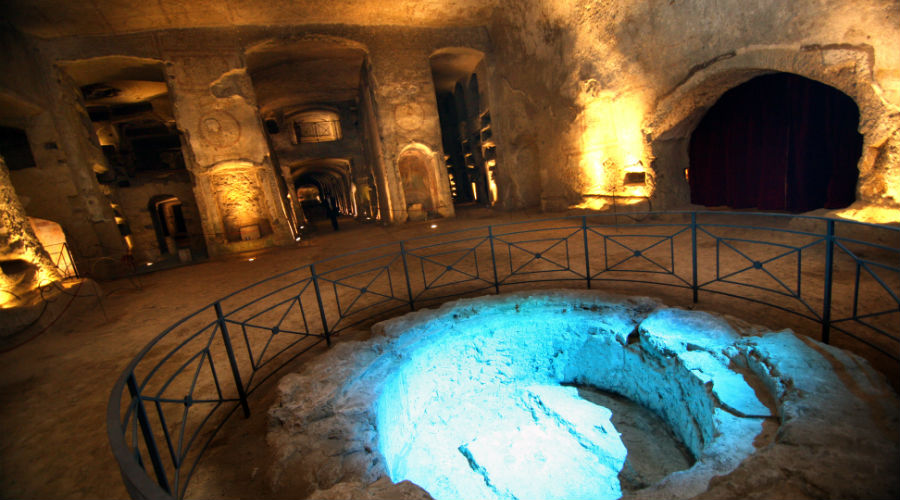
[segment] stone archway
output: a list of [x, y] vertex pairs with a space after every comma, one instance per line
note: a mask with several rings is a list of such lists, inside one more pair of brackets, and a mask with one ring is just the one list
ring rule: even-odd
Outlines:
[[900, 204], [900, 188], [893, 187], [900, 176], [900, 164], [884, 151], [900, 148], [900, 122], [895, 107], [883, 99], [873, 75], [874, 58], [870, 47], [843, 45], [810, 45], [797, 48], [771, 48], [728, 53], [696, 66], [683, 82], [659, 98], [643, 127], [653, 156], [656, 184], [654, 206], [663, 208], [687, 204], [690, 198], [685, 172], [689, 165], [688, 143], [692, 133], [709, 108], [727, 91], [757, 76], [778, 72], [793, 73], [831, 86], [851, 97], [858, 106], [860, 114], [859, 132], [863, 135], [862, 153], [858, 164], [857, 205]]
[[437, 187], [433, 173], [434, 154], [425, 146], [411, 146], [404, 149], [398, 157], [398, 168], [400, 173], [401, 181], [406, 201], [406, 207], [410, 220], [424, 219], [428, 215], [436, 214], [436, 201], [438, 197]]
[[775, 73], [756, 77], [728, 91], [710, 108], [691, 135], [689, 150], [689, 180], [692, 204], [699, 205], [805, 212], [821, 208], [844, 208], [854, 203], [862, 138], [858, 131], [858, 107], [850, 97], [830, 86], [791, 73]]

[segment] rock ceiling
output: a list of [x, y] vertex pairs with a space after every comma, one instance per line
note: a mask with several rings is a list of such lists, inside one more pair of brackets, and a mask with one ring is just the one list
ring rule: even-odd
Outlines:
[[485, 25], [498, 0], [342, 0], [336, 1], [304, 0], [154, 0], [139, 2], [124, 2], [117, 0], [92, 0], [88, 2], [75, 2], [68, 0], [5, 0], [0, 7], [0, 18], [4, 18], [25, 33], [43, 38], [51, 38], [81, 35], [108, 35], [152, 30], [209, 27], [327, 24], [375, 25], [396, 25], [432, 27]]

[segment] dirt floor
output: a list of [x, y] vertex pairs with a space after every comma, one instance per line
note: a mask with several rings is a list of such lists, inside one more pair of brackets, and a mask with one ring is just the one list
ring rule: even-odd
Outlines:
[[[318, 231], [295, 247], [232, 256], [99, 284], [102, 294], [96, 294], [92, 285], [85, 285], [77, 298], [61, 297], [72, 304], [61, 319], [7, 345], [0, 355], [0, 495], [4, 498], [122, 498], [128, 496], [107, 441], [106, 408], [112, 386], [126, 365], [148, 342], [176, 320], [226, 294], [277, 272], [355, 249], [404, 240], [427, 233], [549, 217], [545, 214], [499, 213], [478, 209], [464, 212], [457, 219], [424, 222], [388, 227], [342, 220], [341, 230], [333, 233], [325, 220]], [[193, 478], [187, 496], [209, 498], [292, 497], [290, 491], [268, 492], [265, 476], [269, 450], [265, 442], [266, 410], [273, 402], [274, 377], [251, 396], [252, 416], [248, 419], [232, 417], [211, 444]], [[794, 316], [742, 301], [704, 295], [698, 307], [727, 313], [774, 328], [791, 327], [817, 338], [819, 333]], [[615, 289], [620, 293], [657, 296], [667, 304], [691, 307], [690, 295], [681, 290], [622, 284]], [[892, 380], [898, 379], [898, 365], [861, 348], [857, 351], [869, 359]], [[350, 331], [342, 337], [364, 338], [368, 333]], [[301, 366], [302, 356], [283, 372]], [[312, 356], [326, 347], [320, 346], [305, 355]]]

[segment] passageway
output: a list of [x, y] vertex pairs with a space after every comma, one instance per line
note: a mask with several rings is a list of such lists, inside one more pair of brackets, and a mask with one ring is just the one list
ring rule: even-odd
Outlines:
[[496, 148], [493, 137], [488, 97], [485, 91], [486, 83], [479, 80], [478, 73], [483, 67], [484, 54], [477, 50], [456, 48], [437, 50], [430, 59], [438, 107], [445, 161], [454, 204], [476, 204], [489, 206], [497, 201], [497, 189], [493, 174], [496, 163]]
[[843, 208], [854, 202], [858, 175], [857, 164], [861, 154], [862, 136], [857, 131], [860, 110], [849, 96], [827, 85], [793, 74], [778, 73], [757, 77], [726, 92], [709, 110], [695, 130], [690, 140], [690, 168], [688, 173], [692, 204], [800, 212], [823, 208]]

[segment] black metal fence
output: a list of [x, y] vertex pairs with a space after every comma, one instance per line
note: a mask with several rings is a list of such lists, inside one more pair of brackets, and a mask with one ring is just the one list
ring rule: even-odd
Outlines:
[[282, 367], [315, 346], [330, 342], [343, 332], [394, 315], [456, 297], [535, 287], [612, 288], [629, 293], [646, 293], [648, 285], [666, 287], [697, 302], [704, 294], [716, 294], [791, 313], [814, 326], [826, 343], [841, 334], [842, 344], [855, 343], [870, 356], [882, 356], [889, 364], [900, 362], [900, 228], [805, 216], [715, 212], [650, 212], [625, 215], [595, 215], [530, 221], [466, 229], [359, 250], [289, 270], [231, 294], [183, 318], [160, 334], [132, 360], [114, 387], [108, 409], [108, 434], [126, 486], [133, 498], [184, 497], [190, 477], [215, 434], [237, 409], [249, 416], [248, 396]]

